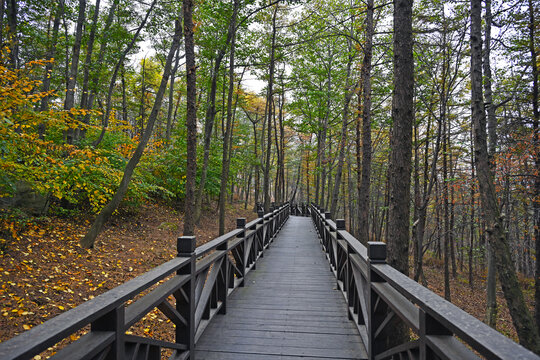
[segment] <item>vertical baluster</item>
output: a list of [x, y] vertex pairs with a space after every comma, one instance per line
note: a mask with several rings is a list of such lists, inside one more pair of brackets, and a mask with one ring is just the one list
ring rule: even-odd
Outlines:
[[[341, 281], [343, 285], [343, 291], [347, 292], [347, 260], [348, 258], [346, 253], [346, 249], [342, 249], [339, 243], [337, 247], [340, 253], [344, 255], [338, 256], [337, 275], [337, 279]], [[336, 219], [336, 236], [337, 240], [343, 239], [340, 233], [341, 230], [345, 230], [345, 219]]]
[[[264, 257], [264, 241], [265, 231], [264, 224], [264, 220], [261, 220], [260, 224], [261, 224], [257, 232], [257, 245], [258, 247], [260, 242], [261, 248], [257, 250], [260, 251], [260, 258]], [[264, 211], [260, 210], [258, 212], [258, 218], [263, 219], [264, 215]]]
[[386, 309], [379, 304], [379, 308], [375, 308], [378, 296], [378, 294], [372, 289], [372, 283], [385, 281], [372, 269], [374, 264], [386, 264], [386, 244], [382, 242], [368, 242], [368, 263], [369, 267], [368, 272], [369, 298], [368, 296], [368, 312], [369, 316], [368, 323], [368, 335], [369, 339], [368, 354], [369, 359], [375, 359], [376, 355], [384, 350], [384, 336], [379, 335], [379, 337], [375, 338], [375, 334], [377, 329], [381, 324], [386, 314]]
[[190, 263], [177, 271], [177, 275], [190, 275], [189, 281], [181, 287], [182, 291], [175, 294], [176, 300], [176, 309], [187, 322], [186, 326], [176, 326], [176, 342], [187, 346], [187, 351], [189, 351], [189, 359], [194, 360], [195, 338], [195, 289], [195, 265], [196, 257], [195, 253], [196, 245], [196, 240], [195, 236], [183, 236], [178, 238], [177, 243], [177, 257], [183, 257], [190, 258]]
[[228, 240], [217, 247], [216, 250], [221, 251], [226, 251], [221, 265], [221, 272], [222, 276], [217, 278], [218, 294], [218, 301], [221, 301], [222, 305], [218, 313], [225, 315], [227, 311], [227, 300], [229, 285], [229, 268], [230, 268], [228, 252]]
[[242, 245], [241, 243], [240, 250], [241, 248], [240, 254], [241, 264], [236, 264], [241, 272], [241, 278], [240, 287], [244, 287], [245, 283], [246, 266], [248, 256], [247, 251], [247, 244], [245, 235], [246, 233], [245, 228], [246, 222], [246, 218], [237, 218], [237, 229], [244, 229], [237, 237], [239, 238], [243, 238]]

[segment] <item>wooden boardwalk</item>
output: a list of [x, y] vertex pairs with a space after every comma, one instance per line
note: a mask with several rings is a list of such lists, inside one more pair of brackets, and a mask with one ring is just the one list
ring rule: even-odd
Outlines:
[[257, 269], [249, 273], [246, 277], [245, 287], [237, 289], [228, 299], [227, 308], [227, 315], [216, 317], [209, 325], [197, 344], [196, 360], [227, 359], [273, 360], [314, 359], [367, 359], [367, 355], [357, 330], [352, 322], [348, 320], [346, 304], [342, 294], [336, 290], [336, 280], [330, 270], [310, 218], [291, 216], [262, 258], [257, 263]]

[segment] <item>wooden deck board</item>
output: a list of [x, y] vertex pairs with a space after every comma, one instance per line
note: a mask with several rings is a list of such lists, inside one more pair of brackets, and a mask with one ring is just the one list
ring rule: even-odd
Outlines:
[[322, 252], [315, 230], [309, 218], [291, 216], [275, 240], [257, 264], [257, 269], [247, 274], [245, 287], [238, 289], [228, 300], [227, 315], [216, 317], [210, 324], [197, 344], [197, 359], [205, 360], [251, 359], [255, 360], [366, 359], [367, 355], [357, 330], [353, 323], [348, 320], [346, 304], [340, 292], [336, 290], [336, 281], [329, 268], [328, 263]]

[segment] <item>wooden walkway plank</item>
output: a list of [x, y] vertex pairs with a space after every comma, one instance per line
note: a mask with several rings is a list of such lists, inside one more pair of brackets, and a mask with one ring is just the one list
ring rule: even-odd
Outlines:
[[257, 263], [257, 270], [250, 272], [246, 278], [245, 287], [237, 289], [228, 300], [227, 315], [215, 317], [197, 344], [196, 358], [202, 360], [227, 359], [277, 360], [366, 359], [367, 355], [356, 327], [347, 317], [347, 309], [343, 297], [336, 287], [336, 281], [321, 250], [317, 235], [310, 218], [291, 216], [265, 254]]

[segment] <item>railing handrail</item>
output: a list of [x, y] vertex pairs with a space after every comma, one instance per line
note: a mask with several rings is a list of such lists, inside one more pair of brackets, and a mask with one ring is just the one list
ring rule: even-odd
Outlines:
[[[312, 204], [312, 215], [321, 237], [331, 236], [334, 240], [343, 240], [347, 245], [347, 255], [356, 254], [369, 274], [364, 274], [369, 287], [379, 292], [386, 292], [386, 301], [389, 307], [408, 324], [416, 332], [424, 346], [437, 347], [436, 341], [432, 341], [438, 335], [426, 333], [426, 321], [425, 316], [431, 317], [438, 328], [439, 336], [456, 336], [467, 344], [481, 355], [491, 359], [540, 359], [537, 355], [518, 344], [461, 309], [400, 272], [380, 259], [375, 263], [369, 256], [369, 249], [347, 231], [343, 229], [337, 229], [335, 221], [325, 218], [329, 215]], [[473, 353], [467, 350], [461, 342], [455, 341], [455, 346], [460, 348], [464, 355], [478, 357]], [[368, 339], [366, 346], [369, 354], [376, 355], [373, 351], [368, 351], [374, 339]], [[368, 243], [369, 246], [376, 246], [383, 247], [386, 254], [385, 243]], [[379, 278], [374, 286], [371, 280], [372, 276], [369, 271]], [[402, 301], [407, 301], [413, 306], [406, 309]], [[381, 282], [392, 288], [383, 290]], [[445, 340], [444, 343], [446, 347], [449, 342]], [[370, 309], [365, 310], [370, 314]], [[368, 337], [372, 335], [368, 332]]]
[[15, 359], [22, 358], [29, 353], [38, 353], [55, 344], [58, 337], [63, 338], [90, 323], [104, 314], [114, 309], [123, 303], [184, 266], [189, 262], [188, 258], [178, 257], [154, 268], [147, 272], [85, 302], [76, 307], [64, 312], [29, 330], [24, 332], [17, 336], [0, 343], [0, 359]]
[[[156, 267], [151, 270], [65, 312], [17, 336], [0, 343], [0, 359], [5, 360], [26, 359], [40, 353], [89, 324], [92, 324], [92, 330], [89, 334], [94, 333], [94, 326], [98, 332], [104, 333], [101, 319], [121, 308], [121, 319], [117, 319], [119, 326], [111, 330], [115, 336], [104, 336], [100, 338], [105, 346], [111, 346], [112, 342], [124, 337], [123, 333], [127, 330], [124, 325], [125, 303], [134, 297], [175, 272], [182, 277], [175, 282], [167, 282], [159, 286], [169, 283], [168, 291], [148, 299], [148, 303], [143, 303], [140, 307], [143, 311], [149, 307], [149, 311], [157, 306], [156, 301], [165, 301], [168, 294], [175, 291], [190, 281], [195, 283], [198, 274], [214, 264], [225, 264], [223, 259], [229, 259], [224, 255], [231, 251], [236, 251], [241, 241], [250, 241], [253, 246], [249, 255], [244, 245], [240, 261], [245, 263], [240, 268], [241, 282], [248, 271], [255, 268], [255, 262], [272, 240], [288, 217], [289, 203], [284, 204], [245, 225], [245, 219], [239, 219], [243, 225], [196, 248], [188, 249], [181, 249], [181, 241], [188, 240], [194, 244], [195, 237], [179, 238], [178, 257]], [[235, 282], [233, 276], [233, 283], [223, 282], [228, 289], [223, 295], [221, 308], [225, 308], [223, 303], [228, 295], [237, 287], [244, 284]], [[194, 344], [196, 335], [194, 331], [198, 331], [199, 337], [205, 327], [201, 329], [195, 329], [188, 335]], [[202, 257], [213, 251], [221, 251], [216, 256], [209, 259]], [[195, 309], [191, 304], [192, 315], [183, 317], [185, 321], [193, 320]], [[174, 348], [191, 350], [189, 343]], [[134, 319], [139, 319], [141, 314], [132, 314]], [[229, 247], [228, 242], [233, 240], [237, 242]], [[231, 276], [228, 271], [224, 269], [227, 279]], [[201, 284], [205, 287], [205, 279], [201, 277]], [[250, 259], [251, 264], [246, 264], [245, 259]], [[203, 293], [198, 293], [199, 301]], [[172, 309], [172, 317], [177, 316]], [[258, 231], [267, 228], [264, 232]]]

